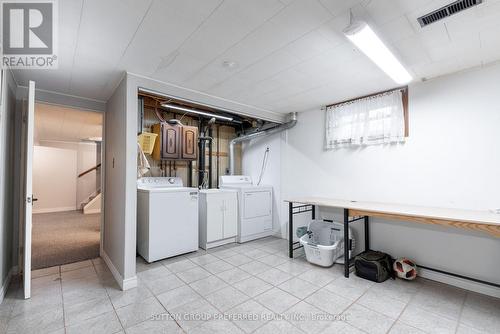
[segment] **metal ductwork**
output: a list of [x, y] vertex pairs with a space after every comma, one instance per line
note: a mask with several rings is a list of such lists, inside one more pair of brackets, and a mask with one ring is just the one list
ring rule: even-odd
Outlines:
[[229, 174], [233, 176], [235, 172], [234, 153], [234, 148], [235, 144], [251, 140], [257, 138], [268, 136], [287, 130], [295, 126], [297, 122], [297, 114], [298, 113], [294, 112], [289, 114], [289, 121], [285, 123], [266, 130], [259, 131], [250, 133], [250, 134], [240, 136], [230, 141], [229, 148]]

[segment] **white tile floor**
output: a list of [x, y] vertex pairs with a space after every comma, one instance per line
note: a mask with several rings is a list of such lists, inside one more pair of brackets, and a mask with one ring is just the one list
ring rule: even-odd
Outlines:
[[202, 251], [148, 265], [138, 257], [137, 266], [139, 287], [128, 291], [120, 291], [105, 264], [99, 259], [63, 266], [34, 271], [32, 297], [27, 301], [20, 299], [22, 290], [14, 282], [0, 308], [0, 333], [269, 333], [498, 333], [500, 329], [500, 300], [480, 295], [422, 279], [412, 282], [389, 280], [379, 285], [353, 276], [349, 279], [343, 278], [341, 266], [325, 269], [311, 265], [302, 257], [291, 260], [286, 257], [287, 242], [273, 237], [241, 245], [224, 246], [206, 252]]

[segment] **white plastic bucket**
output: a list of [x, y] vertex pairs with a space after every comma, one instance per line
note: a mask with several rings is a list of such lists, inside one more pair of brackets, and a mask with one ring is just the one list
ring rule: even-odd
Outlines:
[[[312, 221], [308, 227], [308, 233], [301, 237], [299, 241], [304, 248], [307, 260], [311, 263], [324, 267], [331, 267], [337, 260], [343, 256], [344, 252], [343, 224], [335, 222]], [[352, 240], [351, 245], [353, 249], [354, 241], [350, 227], [349, 230], [349, 235]], [[349, 253], [351, 257], [351, 250]]]

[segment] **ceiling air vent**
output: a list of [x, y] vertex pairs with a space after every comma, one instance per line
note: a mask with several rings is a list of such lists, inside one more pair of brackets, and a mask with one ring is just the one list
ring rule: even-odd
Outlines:
[[425, 15], [418, 18], [418, 22], [420, 23], [421, 27], [423, 27], [445, 18], [477, 5], [481, 4], [484, 0], [460, 0], [452, 3]]

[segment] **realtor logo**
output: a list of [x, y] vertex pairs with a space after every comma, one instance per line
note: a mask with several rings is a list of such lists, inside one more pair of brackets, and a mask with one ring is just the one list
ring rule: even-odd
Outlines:
[[27, 69], [57, 69], [57, 5], [56, 0], [34, 1], [25, 1], [1, 0], [2, 31], [1, 35], [2, 39], [2, 68]]

